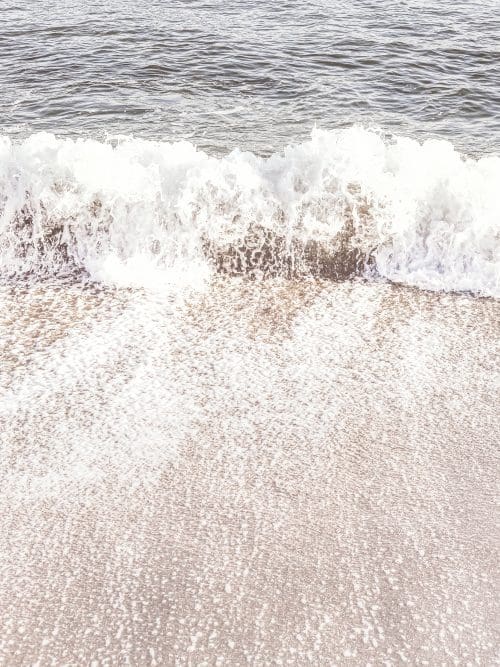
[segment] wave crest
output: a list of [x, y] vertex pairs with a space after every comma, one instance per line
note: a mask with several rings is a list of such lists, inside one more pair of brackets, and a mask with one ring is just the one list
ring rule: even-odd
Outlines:
[[114, 145], [90, 140], [56, 139], [53, 135], [37, 133], [18, 145], [3, 137], [0, 142], [0, 275], [7, 277], [30, 276], [34, 279], [75, 274], [106, 283], [145, 284], [176, 280], [193, 272], [217, 270], [230, 274], [301, 276], [310, 275], [333, 279], [377, 273], [389, 279], [429, 289], [462, 290], [498, 297], [500, 293], [500, 216], [497, 202], [500, 179], [500, 158], [494, 155], [477, 160], [463, 158], [449, 142], [429, 140], [423, 144], [402, 137], [386, 142], [375, 132], [356, 127], [337, 131], [314, 131], [311, 140], [264, 159], [238, 150], [221, 159], [209, 156], [188, 142], [171, 144], [127, 138]]

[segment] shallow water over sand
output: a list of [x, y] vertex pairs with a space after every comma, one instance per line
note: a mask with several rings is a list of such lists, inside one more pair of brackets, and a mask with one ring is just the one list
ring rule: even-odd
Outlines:
[[0, 465], [0, 662], [7, 664], [254, 664], [494, 664], [498, 638], [498, 534], [495, 499], [498, 464], [498, 356], [499, 302], [462, 295], [431, 293], [379, 283], [268, 280], [260, 282], [215, 279], [207, 289], [180, 302], [160, 293], [51, 284], [1, 286]]

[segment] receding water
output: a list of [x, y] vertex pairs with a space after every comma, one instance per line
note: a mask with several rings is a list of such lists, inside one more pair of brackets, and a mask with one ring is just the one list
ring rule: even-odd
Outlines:
[[0, 4], [0, 665], [231, 665], [499, 665], [498, 535], [500, 270], [500, 7], [498, 2], [377, 1], [204, 2], [52, 1]]

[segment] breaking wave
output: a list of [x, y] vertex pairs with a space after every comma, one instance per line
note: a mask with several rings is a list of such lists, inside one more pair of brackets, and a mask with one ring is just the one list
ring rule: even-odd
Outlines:
[[280, 275], [288, 277], [312, 276], [335, 280], [355, 276], [377, 276], [427, 289], [461, 291], [500, 297], [500, 157], [464, 158], [446, 141], [429, 140], [422, 144], [407, 138], [384, 139], [380, 134], [358, 127], [335, 131], [314, 131], [310, 140], [267, 158], [237, 150], [222, 158], [212, 157], [188, 142], [164, 143], [128, 138], [103, 143], [87, 139], [59, 139], [47, 133], [38, 133], [19, 143], [0, 137], [0, 276], [4, 279], [74, 276], [107, 284], [151, 286], [206, 278], [212, 271], [255, 276]]

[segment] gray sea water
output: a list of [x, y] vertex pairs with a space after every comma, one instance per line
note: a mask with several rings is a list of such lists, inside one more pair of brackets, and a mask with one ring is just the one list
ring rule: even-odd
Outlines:
[[266, 0], [184, 0], [133, 2], [128, 0], [15, 2], [3, 0], [0, 39], [0, 130], [19, 137], [41, 129], [65, 135], [104, 136], [123, 133], [148, 138], [170, 140], [188, 138], [204, 149], [224, 152], [233, 147], [267, 153], [281, 149], [287, 142], [304, 140], [314, 125], [327, 129], [345, 127], [357, 121], [384, 128], [387, 132], [419, 137], [437, 136], [450, 139], [461, 149], [474, 154], [500, 149], [500, 8], [497, 0], [443, 2], [439, 0], [291, 0], [273, 3]]
[[0, 665], [267, 666], [340, 665], [500, 665], [498, 485], [500, 430], [500, 3], [496, 0], [457, 2], [428, 0], [235, 2], [92, 0], [0, 1]]

